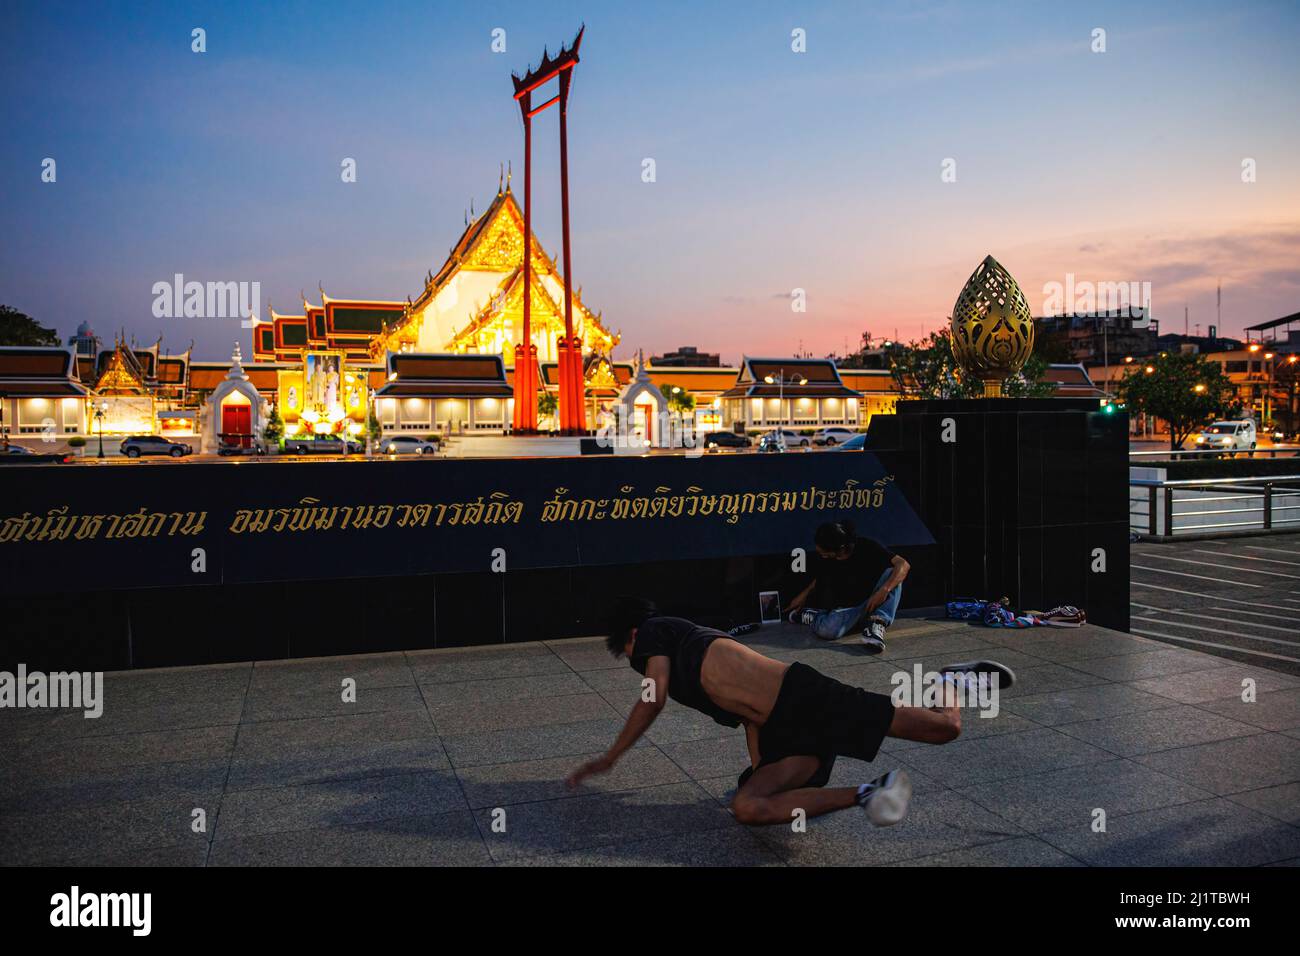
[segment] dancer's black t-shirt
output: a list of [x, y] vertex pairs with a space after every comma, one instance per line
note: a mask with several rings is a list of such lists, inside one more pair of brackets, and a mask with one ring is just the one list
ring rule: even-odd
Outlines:
[[894, 554], [878, 542], [869, 538], [855, 537], [853, 552], [844, 560], [823, 558], [814, 553], [809, 560], [809, 571], [817, 583], [810, 605], [823, 609], [853, 607], [868, 599], [880, 577], [891, 565]]
[[655, 617], [647, 620], [638, 628], [629, 661], [634, 669], [644, 677], [648, 658], [656, 656], [667, 656], [670, 660], [669, 695], [673, 700], [707, 715], [717, 722], [729, 727], [739, 727], [741, 719], [713, 702], [701, 686], [701, 668], [706, 653], [713, 640], [728, 637], [722, 632], [700, 626], [688, 620], [674, 617]]

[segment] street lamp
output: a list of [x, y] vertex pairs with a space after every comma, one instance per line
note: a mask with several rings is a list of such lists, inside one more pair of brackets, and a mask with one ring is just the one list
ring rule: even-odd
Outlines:
[[94, 405], [95, 411], [94, 418], [98, 425], [99, 441], [97, 458], [102, 459], [105, 457], [103, 443], [103, 421], [108, 407], [107, 402], [102, 401]]
[[1263, 401], [1263, 419], [1260, 424], [1266, 426], [1270, 419], [1271, 403], [1271, 394], [1274, 366], [1273, 360], [1274, 356], [1274, 352], [1265, 352], [1264, 357], [1268, 363], [1267, 372], [1266, 388]]
[[[778, 402], [779, 408], [784, 408], [784, 402], [783, 391], [785, 383], [794, 384], [801, 386], [807, 384], [807, 379], [798, 375], [786, 376], [782, 367], [775, 377], [770, 375], [766, 376], [764, 380], [767, 384], [778, 384], [779, 388], [779, 395]], [[785, 417], [790, 418], [792, 423], [792, 415], [783, 417], [782, 424], [786, 424]]]
[[375, 396], [373, 388], [369, 387], [370, 383], [367, 380], [367, 408], [365, 428], [366, 432], [366, 439], [365, 456], [368, 460], [373, 457], [374, 443], [374, 436], [371, 427], [371, 421], [375, 419]]

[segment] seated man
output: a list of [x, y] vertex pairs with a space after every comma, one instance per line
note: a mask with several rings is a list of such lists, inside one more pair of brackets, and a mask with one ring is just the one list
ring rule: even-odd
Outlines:
[[[961, 717], [956, 694], [945, 695], [943, 708], [895, 707], [891, 697], [842, 684], [798, 662], [783, 664], [719, 633], [684, 619], [658, 616], [651, 602], [635, 598], [621, 598], [611, 618], [607, 646], [616, 657], [626, 656], [634, 669], [644, 677], [641, 696], [609, 752], [575, 770], [566, 780], [571, 788], [590, 775], [608, 771], [654, 722], [669, 697], [729, 727], [745, 726], [751, 765], [741, 776], [731, 805], [736, 819], [745, 824], [788, 823], [797, 810], [811, 817], [854, 806], [862, 807], [871, 823], [884, 827], [900, 822], [907, 813], [912, 787], [906, 771], [895, 770], [855, 787], [826, 788], [837, 755], [872, 761], [885, 736], [937, 744], [953, 741], [960, 733]], [[1007, 667], [987, 660], [944, 667], [944, 690], [962, 686], [968, 693], [984, 682], [1006, 689], [1015, 678]]]
[[[852, 524], [848, 520], [820, 525], [815, 535], [816, 552], [808, 567], [813, 580], [792, 602], [789, 612], [790, 622], [809, 625], [816, 636], [825, 640], [838, 640], [855, 629], [862, 628], [861, 640], [870, 654], [880, 654], [885, 648], [885, 630], [893, 622], [901, 597], [901, 585], [911, 567], [905, 559], [891, 552], [875, 540], [855, 535]], [[832, 609], [820, 610], [804, 607], [811, 594], [815, 607]]]

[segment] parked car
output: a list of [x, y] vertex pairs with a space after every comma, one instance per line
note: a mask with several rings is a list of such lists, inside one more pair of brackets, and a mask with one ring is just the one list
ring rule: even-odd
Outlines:
[[221, 456], [248, 455], [261, 456], [266, 455], [268, 451], [267, 446], [262, 439], [254, 437], [246, 445], [241, 442], [228, 442], [224, 440], [219, 442], [218, 453]]
[[121, 442], [119, 449], [122, 454], [132, 459], [147, 455], [165, 455], [176, 458], [192, 454], [193, 450], [191, 445], [173, 441], [160, 436], [131, 436]]
[[334, 454], [338, 455], [353, 454], [359, 454], [364, 450], [362, 445], [354, 441], [333, 435], [317, 435], [309, 437], [285, 439], [283, 451], [300, 455], [315, 454]]
[[395, 435], [383, 438], [379, 445], [381, 453], [393, 455], [406, 454], [418, 454], [422, 455], [435, 454], [440, 447], [437, 442], [406, 435]]
[[24, 446], [10, 444], [5, 453], [0, 453], [0, 464], [30, 465], [35, 464], [46, 464], [67, 463], [75, 460], [76, 456], [68, 453], [52, 454], [42, 454]]
[[1227, 452], [1248, 451], [1256, 448], [1257, 435], [1255, 423], [1251, 420], [1218, 421], [1204, 428], [1195, 438], [1195, 443], [1198, 449], [1209, 450], [1219, 450]]
[[831, 450], [842, 452], [845, 451], [860, 451], [865, 448], [866, 436], [864, 433], [857, 433]]
[[765, 439], [771, 436], [779, 435], [782, 443], [786, 448], [795, 447], [810, 447], [811, 443], [811, 437], [806, 435], [801, 435], [789, 429], [774, 429], [761, 436]]
[[716, 431], [707, 433], [702, 437], [705, 448], [720, 447], [749, 448], [752, 444], [749, 436], [731, 431]]
[[850, 439], [857, 433], [850, 428], [838, 426], [829, 426], [821, 429], [815, 433], [812, 440], [814, 445], [823, 446], [834, 446], [842, 443]]

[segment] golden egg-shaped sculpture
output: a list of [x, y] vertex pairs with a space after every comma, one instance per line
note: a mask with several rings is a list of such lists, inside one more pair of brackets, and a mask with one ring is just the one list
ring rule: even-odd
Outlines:
[[991, 256], [987, 256], [970, 277], [958, 296], [951, 317], [952, 343], [955, 356], [965, 373], [983, 381], [985, 397], [1002, 395], [1002, 381], [1020, 370], [1031, 355], [1034, 337], [1034, 326], [1029, 306], [1022, 290], [1007, 270]]

